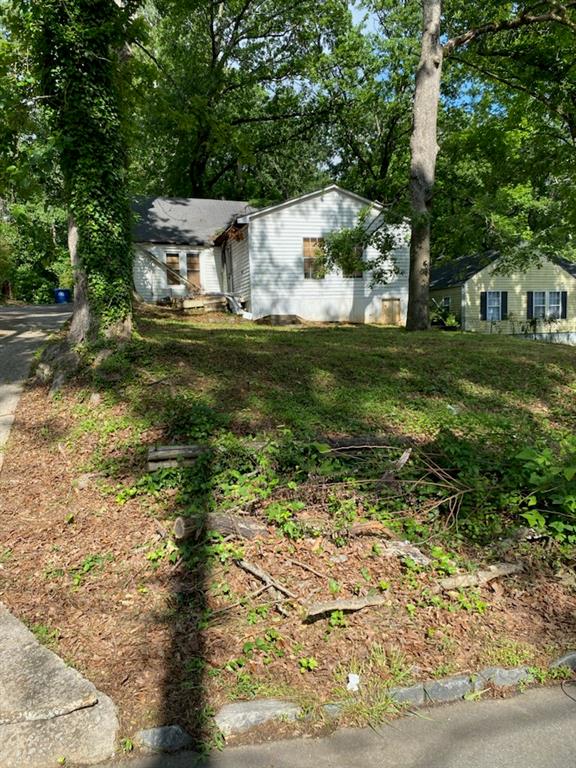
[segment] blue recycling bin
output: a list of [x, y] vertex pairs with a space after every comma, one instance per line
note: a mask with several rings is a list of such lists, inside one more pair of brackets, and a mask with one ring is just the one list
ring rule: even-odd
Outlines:
[[54, 290], [55, 303], [60, 304], [71, 303], [71, 290], [69, 289], [58, 288]]

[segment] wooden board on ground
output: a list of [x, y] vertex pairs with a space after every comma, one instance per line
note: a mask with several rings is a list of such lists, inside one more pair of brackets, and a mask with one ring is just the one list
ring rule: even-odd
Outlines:
[[154, 471], [158, 469], [169, 468], [187, 467], [193, 465], [197, 458], [207, 452], [209, 448], [203, 445], [169, 445], [167, 446], [156, 446], [148, 450], [148, 460], [147, 467], [148, 471]]

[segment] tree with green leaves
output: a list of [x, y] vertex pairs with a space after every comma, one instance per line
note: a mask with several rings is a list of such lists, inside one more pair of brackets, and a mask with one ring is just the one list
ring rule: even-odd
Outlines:
[[135, 112], [134, 184], [150, 193], [201, 197], [220, 196], [266, 200], [290, 196], [325, 182], [328, 156], [325, 138], [329, 126], [343, 106], [329, 87], [342, 72], [353, 70], [361, 62], [362, 36], [354, 26], [347, 0], [257, 0], [156, 0], [147, 5], [144, 14], [149, 26], [148, 38], [134, 48], [140, 64], [138, 87], [142, 98]]
[[334, 179], [347, 188], [385, 205], [391, 217], [396, 220], [409, 212], [405, 202], [409, 160], [408, 138], [411, 130], [411, 107], [413, 96], [413, 72], [418, 59], [417, 37], [419, 28], [417, 8], [410, 4], [392, 4], [386, 10], [378, 0], [367, 0], [365, 10], [369, 13], [370, 25], [363, 33], [363, 45], [358, 66], [347, 72], [340, 72], [331, 85], [333, 97], [344, 105], [330, 125], [329, 133], [332, 150], [329, 166]]
[[524, 93], [496, 84], [474, 88], [471, 105], [446, 105], [440, 121], [442, 150], [438, 159], [432, 246], [432, 262], [450, 259], [453, 255], [498, 250], [502, 256], [500, 263], [507, 271], [522, 270], [541, 256], [559, 254], [567, 258], [574, 257], [573, 233], [576, 228], [576, 200], [573, 193], [573, 182], [576, 172], [576, 154], [567, 129], [537, 101]]
[[131, 37], [137, 0], [127, 0], [123, 3], [112, 0], [44, 0], [41, 4], [14, 0], [15, 17], [13, 23], [19, 34], [28, 41], [35, 74], [39, 84], [38, 97], [43, 99], [58, 153], [66, 206], [69, 214], [68, 241], [75, 277], [75, 298], [70, 340], [77, 343], [104, 337], [125, 337], [131, 333], [131, 296], [132, 274], [131, 217], [126, 178], [127, 153], [123, 103], [123, 57], [126, 43]]
[[62, 197], [62, 181], [43, 101], [37, 94], [37, 81], [30, 69], [29, 52], [23, 40], [13, 33], [11, 26], [13, 19], [8, 3], [3, 1], [0, 5], [0, 101], [3, 118], [0, 128], [0, 288], [5, 297], [13, 296], [26, 301], [39, 302], [53, 301], [53, 289], [59, 285], [71, 287], [71, 271], [66, 245], [66, 220]]
[[[431, 210], [438, 148], [437, 139], [437, 127], [443, 59], [457, 51], [464, 51], [483, 40], [522, 35], [527, 29], [534, 28], [544, 31], [559, 43], [558, 30], [571, 32], [571, 44], [576, 26], [576, 3], [572, 0], [563, 3], [544, 0], [535, 4], [512, 4], [498, 0], [473, 8], [458, 1], [443, 7], [442, 0], [422, 0], [423, 26], [420, 62], [417, 69], [413, 113], [413, 127], [411, 141], [410, 187], [412, 211], [412, 231], [410, 257], [410, 279], [407, 327], [410, 331], [428, 328], [428, 298], [430, 267]], [[452, 35], [446, 43], [441, 43], [441, 22], [443, 9], [447, 17], [447, 27]]]

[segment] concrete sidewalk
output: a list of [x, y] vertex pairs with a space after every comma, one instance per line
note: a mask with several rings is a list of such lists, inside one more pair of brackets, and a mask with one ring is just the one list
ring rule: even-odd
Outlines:
[[4, 450], [14, 418], [15, 411], [35, 352], [51, 332], [56, 331], [71, 314], [71, 308], [67, 305], [53, 305], [55, 306], [0, 307], [0, 470], [3, 462]]
[[[370, 729], [343, 729], [324, 739], [299, 739], [245, 747], [230, 748], [198, 763], [193, 755], [153, 756], [105, 764], [105, 768], [225, 768], [571, 768], [576, 765], [576, 703], [559, 687], [532, 690], [511, 699], [459, 703], [429, 710], [422, 710], [416, 715], [405, 717], [375, 731]], [[576, 697], [576, 685], [568, 684], [565, 691]]]

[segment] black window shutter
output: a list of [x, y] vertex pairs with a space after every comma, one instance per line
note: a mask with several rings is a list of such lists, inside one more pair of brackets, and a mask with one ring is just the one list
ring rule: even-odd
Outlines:
[[487, 316], [487, 294], [484, 290], [480, 295], [480, 320], [486, 320]]
[[508, 292], [502, 290], [501, 295], [501, 319], [506, 320], [508, 316]]
[[534, 311], [534, 300], [533, 302], [534, 297], [532, 291], [527, 291], [527, 319], [533, 319]]
[[567, 292], [562, 290], [561, 295], [561, 319], [567, 319]]

